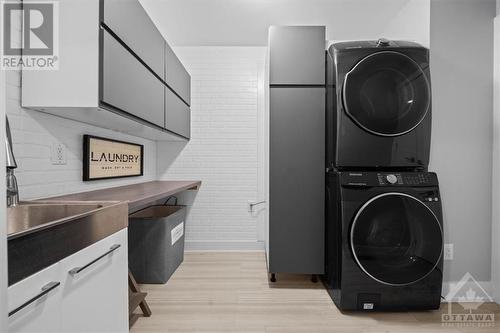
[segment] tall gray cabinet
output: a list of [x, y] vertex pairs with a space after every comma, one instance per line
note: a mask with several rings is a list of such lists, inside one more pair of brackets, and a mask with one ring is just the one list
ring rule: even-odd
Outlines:
[[269, 223], [267, 251], [268, 270], [274, 280], [274, 273], [324, 274], [324, 223], [325, 127], [325, 26], [272, 26], [269, 31], [270, 133], [269, 186]]

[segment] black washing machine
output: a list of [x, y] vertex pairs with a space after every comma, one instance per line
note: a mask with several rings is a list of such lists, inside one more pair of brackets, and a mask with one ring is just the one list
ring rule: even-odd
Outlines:
[[366, 41], [344, 42], [332, 44], [327, 51], [327, 167], [346, 170], [376, 168], [401, 168], [426, 170], [429, 160], [431, 129], [431, 90], [428, 49], [416, 43], [381, 39], [377, 41]]
[[440, 305], [443, 263], [442, 258], [443, 239], [441, 201], [436, 173], [420, 172], [346, 172], [330, 172], [327, 178], [326, 269], [324, 281], [330, 295], [340, 310], [393, 311], [438, 309]]

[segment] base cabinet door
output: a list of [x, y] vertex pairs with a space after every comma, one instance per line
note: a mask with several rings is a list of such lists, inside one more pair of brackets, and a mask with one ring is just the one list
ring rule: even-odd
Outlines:
[[62, 287], [59, 262], [13, 285], [8, 288], [8, 308], [9, 312], [8, 325], [8, 332], [60, 332], [61, 322], [61, 307]]
[[61, 332], [128, 332], [128, 270], [127, 229], [124, 229], [96, 243], [61, 261], [61, 271], [65, 279], [62, 292], [61, 313]]

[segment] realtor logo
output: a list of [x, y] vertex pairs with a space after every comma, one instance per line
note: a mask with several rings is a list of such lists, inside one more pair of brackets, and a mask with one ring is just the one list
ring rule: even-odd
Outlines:
[[[493, 302], [493, 300], [481, 285], [474, 278], [470, 273], [466, 273], [459, 282], [452, 286], [446, 297], [448, 307], [447, 312], [442, 314], [442, 326], [467, 327], [495, 327], [495, 314], [480, 307], [487, 302]], [[459, 309], [453, 308], [453, 302], [458, 302]]]
[[54, 1], [39, 1], [31, 0], [18, 1], [4, 0], [0, 2], [1, 6], [2, 29], [1, 40], [1, 61], [0, 65], [1, 69], [46, 70], [58, 70], [58, 31], [58, 2]]

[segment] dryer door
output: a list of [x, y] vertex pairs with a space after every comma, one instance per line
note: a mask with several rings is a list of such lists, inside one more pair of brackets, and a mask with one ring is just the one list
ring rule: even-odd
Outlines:
[[345, 76], [343, 87], [343, 102], [346, 113], [363, 129], [373, 134], [384, 136], [396, 136], [404, 134], [412, 130], [419, 125], [429, 110], [431, 98], [430, 84], [423, 70], [416, 62], [406, 55], [392, 51], [383, 51], [369, 55], [356, 64]]
[[419, 281], [432, 272], [439, 262], [442, 254], [443, 239], [441, 226], [435, 214], [421, 201], [412, 196], [401, 193], [384, 193], [371, 199], [362, 206], [356, 214], [351, 227], [350, 240], [351, 249], [357, 263], [364, 272], [376, 281], [389, 285], [406, 285]]

